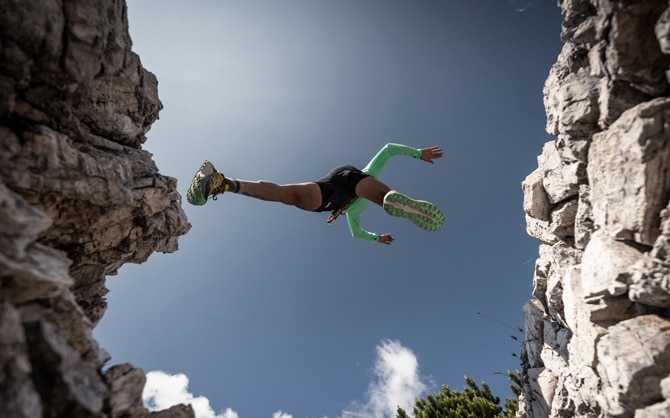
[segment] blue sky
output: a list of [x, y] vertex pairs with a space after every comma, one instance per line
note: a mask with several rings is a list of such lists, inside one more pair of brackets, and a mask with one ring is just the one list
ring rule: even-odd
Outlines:
[[462, 390], [465, 374], [489, 384], [497, 397], [511, 396], [508, 379], [498, 372], [520, 369], [514, 328], [523, 326], [522, 304], [529, 298], [538, 243], [525, 234], [521, 182], [537, 166], [536, 157], [547, 140], [541, 88], [560, 50], [560, 10], [554, 3], [501, 0], [430, 0], [418, 2], [391, 0], [273, 0], [199, 1], [127, 0], [131, 37], [144, 66], [157, 75], [163, 109], [145, 144], [163, 174], [176, 177], [182, 196], [202, 160], [209, 159], [228, 177], [289, 183], [316, 180], [338, 164], [364, 165], [388, 141], [417, 147], [442, 146], [446, 155], [433, 165], [403, 157], [392, 158], [379, 178], [402, 193], [437, 204], [447, 216], [444, 228], [436, 233], [426, 232], [371, 205], [360, 219], [367, 230], [393, 234], [395, 241], [390, 247], [351, 238], [344, 217], [327, 226], [326, 215], [230, 194], [197, 208], [183, 203], [193, 230], [180, 239], [180, 250], [173, 254], [155, 254], [143, 265], [128, 265], [107, 280], [109, 308], [94, 335], [112, 357], [111, 364], [129, 362], [149, 373], [152, 406], [197, 398], [199, 416], [234, 418], [389, 417], [397, 404], [411, 408], [414, 397], [439, 391], [442, 384]]

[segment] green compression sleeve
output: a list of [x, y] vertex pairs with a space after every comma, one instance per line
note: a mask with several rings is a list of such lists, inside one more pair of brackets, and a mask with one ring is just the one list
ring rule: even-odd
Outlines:
[[391, 157], [397, 155], [403, 155], [415, 158], [420, 158], [421, 154], [421, 149], [418, 149], [400, 144], [388, 143], [379, 151], [362, 171], [375, 177], [378, 177], [381, 171]]
[[375, 242], [379, 240], [379, 235], [365, 230], [360, 226], [360, 219], [358, 213], [347, 213], [347, 219], [350, 230], [353, 237]]
[[[422, 150], [400, 144], [388, 143], [377, 153], [362, 171], [377, 178], [391, 156], [400, 155], [409, 156], [415, 158], [420, 158]], [[361, 239], [377, 242], [380, 239], [378, 234], [367, 231], [360, 226], [360, 219], [359, 215], [364, 211], [369, 202], [364, 199], [360, 198], [355, 200], [345, 212], [346, 213], [349, 226], [352, 236]]]

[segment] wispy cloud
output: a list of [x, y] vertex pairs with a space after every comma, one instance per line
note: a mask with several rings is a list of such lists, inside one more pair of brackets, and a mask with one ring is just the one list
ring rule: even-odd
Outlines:
[[386, 340], [381, 342], [376, 349], [377, 358], [374, 369], [375, 379], [370, 385], [367, 392], [367, 400], [363, 403], [355, 403], [351, 410], [344, 411], [341, 418], [376, 418], [395, 417], [398, 405], [411, 414], [416, 399], [424, 395], [428, 385], [421, 380], [418, 361], [414, 353], [397, 341]]
[[510, 2], [513, 6], [515, 11], [519, 12], [523, 12], [525, 11], [534, 5], [533, 1], [523, 0], [509, 0]]
[[272, 418], [292, 418], [292, 415], [285, 413], [280, 410], [274, 413], [273, 412]]
[[[146, 374], [147, 380], [143, 393], [143, 400], [146, 407], [153, 411], [167, 409], [173, 405], [182, 404], [190, 404], [193, 408], [196, 418], [239, 418], [237, 413], [229, 408], [218, 414], [213, 411], [207, 398], [202, 396], [195, 396], [188, 391], [188, 379], [186, 375], [182, 374], [173, 375], [160, 371], [152, 371]], [[278, 415], [279, 418], [291, 418], [290, 416], [282, 415]]]

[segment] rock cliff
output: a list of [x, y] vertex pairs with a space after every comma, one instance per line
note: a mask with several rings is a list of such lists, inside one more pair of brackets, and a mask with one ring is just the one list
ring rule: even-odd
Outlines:
[[557, 138], [544, 145], [537, 168], [522, 184], [528, 233], [541, 241], [533, 282], [533, 298], [524, 307], [527, 328], [522, 353], [525, 381], [519, 417], [628, 417], [645, 418], [670, 416], [670, 89], [670, 8], [667, 0], [559, 0], [564, 17], [562, 31], [563, 48], [545, 83], [544, 98], [547, 116], [547, 131]]
[[176, 180], [160, 174], [149, 152], [142, 149], [146, 134], [161, 109], [155, 76], [142, 67], [139, 57], [131, 51], [125, 0], [2, 0], [0, 10], [0, 415], [10, 417], [185, 417], [194, 415], [190, 407], [181, 406], [150, 414], [142, 405], [141, 394], [145, 379], [143, 371], [126, 364], [102, 370], [109, 358], [90, 333], [105, 311], [105, 277], [115, 273], [123, 263], [142, 263], [153, 251], [170, 252], [177, 250], [177, 238], [190, 229], [176, 189]]

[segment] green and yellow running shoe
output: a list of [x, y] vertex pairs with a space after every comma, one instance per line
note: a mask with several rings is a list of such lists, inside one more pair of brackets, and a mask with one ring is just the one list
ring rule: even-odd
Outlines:
[[444, 216], [440, 210], [436, 206], [429, 202], [425, 201], [414, 200], [405, 195], [395, 191], [391, 191], [384, 196], [383, 207], [386, 212], [393, 216], [400, 217], [408, 219], [421, 228], [428, 231], [436, 231], [440, 229], [444, 222]]
[[196, 173], [186, 193], [187, 201], [194, 205], [204, 205], [210, 195], [216, 201], [217, 194], [221, 194], [228, 190], [230, 186], [225, 182], [225, 177], [221, 172], [215, 169], [212, 163], [206, 160]]

